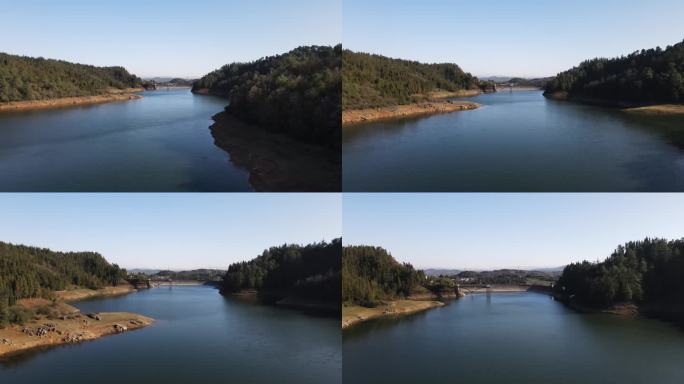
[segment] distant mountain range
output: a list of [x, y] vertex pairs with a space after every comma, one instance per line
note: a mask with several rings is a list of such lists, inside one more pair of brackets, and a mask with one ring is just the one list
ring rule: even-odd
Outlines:
[[159, 85], [165, 85], [163, 84], [174, 85], [178, 85], [191, 86], [197, 79], [176, 78], [170, 77], [152, 77], [150, 78], [144, 78], [145, 81], [153, 82]]
[[127, 269], [127, 272], [132, 274], [136, 274], [153, 275], [161, 271], [161, 269], [145, 269], [135, 268], [133, 269]]
[[498, 84], [508, 84], [512, 83], [518, 86], [526, 86], [543, 87], [549, 82], [554, 80], [554, 77], [547, 77], [533, 78], [510, 76], [490, 76], [488, 77], [482, 77], [479, 79], [487, 81], [492, 81]]
[[512, 269], [505, 269], [507, 268], [486, 270], [486, 269], [481, 270], [465, 269], [446, 269], [432, 268], [424, 270], [425, 274], [429, 276], [449, 276], [456, 275], [462, 272], [468, 271], [479, 272], [487, 272], [510, 271], [518, 271], [535, 272], [554, 273], [558, 273], [563, 272], [564, 266], [560, 266], [558, 267], [530, 268]]

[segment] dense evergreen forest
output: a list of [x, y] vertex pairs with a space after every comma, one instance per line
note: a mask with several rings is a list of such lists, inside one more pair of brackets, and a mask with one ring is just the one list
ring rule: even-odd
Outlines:
[[344, 50], [342, 57], [342, 110], [370, 108], [413, 103], [424, 100], [429, 93], [435, 91], [443, 91], [452, 92], [494, 87], [494, 82], [480, 82], [477, 77], [465, 72], [457, 64], [425, 64], [414, 61], [395, 59], [373, 54], [360, 53]]
[[230, 103], [226, 108], [227, 112], [242, 120], [275, 132], [284, 133], [305, 141], [337, 147], [340, 145], [341, 129], [340, 105], [341, 101], [341, 44], [335, 47], [317, 46], [303, 46], [281, 55], [266, 57], [250, 63], [235, 63], [227, 65], [204, 76], [193, 84], [192, 92], [202, 92], [205, 88], [210, 94], [228, 98]]
[[549, 82], [554, 80], [554, 77], [546, 78], [522, 78], [516, 77], [518, 78], [513, 78], [501, 83], [510, 84], [514, 84], [515, 86], [530, 87], [545, 88]]
[[181, 281], [184, 280], [211, 281], [217, 281], [222, 279], [226, 272], [225, 270], [209, 269], [195, 269], [197, 270], [179, 271], [163, 270], [153, 274], [149, 275], [149, 279], [162, 281], [168, 279]]
[[290, 244], [269, 248], [253, 260], [231, 264], [224, 277], [221, 287], [221, 293], [237, 292], [241, 290], [258, 290], [262, 295], [283, 297], [293, 295], [298, 297], [330, 301], [340, 303], [340, 279], [341, 237], [328, 242], [313, 243], [305, 246]]
[[619, 302], [630, 301], [642, 303], [684, 304], [684, 239], [669, 241], [662, 239], [647, 239], [640, 241], [630, 242], [620, 246], [603, 262], [592, 263], [587, 261], [567, 265], [555, 287], [556, 294], [568, 300], [574, 300], [579, 304], [595, 307], [607, 307]]
[[119, 67], [98, 67], [87, 65], [70, 63], [65, 61], [12, 55], [0, 53], [0, 102], [39, 100], [66, 97], [98, 95], [105, 93], [111, 88], [122, 89], [142, 86], [142, 80], [136, 76], [128, 73], [126, 69]]
[[455, 275], [449, 276], [455, 279], [461, 284], [480, 285], [545, 285], [547, 286], [553, 283], [558, 279], [560, 272], [531, 271], [527, 270], [501, 269], [502, 270], [484, 271], [462, 271]]
[[626, 56], [611, 59], [599, 58], [583, 62], [579, 66], [559, 74], [546, 87], [547, 93], [562, 92], [568, 92], [569, 96], [601, 99], [609, 101], [620, 102], [646, 103], [669, 102], [677, 103], [684, 102], [684, 41], [673, 46], [669, 46], [664, 50], [660, 48], [638, 51]]
[[126, 276], [125, 270], [108, 263], [100, 254], [93, 252], [57, 252], [47, 249], [0, 242], [0, 294], [8, 304], [13, 305], [17, 299], [47, 296], [51, 291], [63, 290], [72, 285], [93, 289], [119, 284]]
[[426, 277], [423, 271], [415, 270], [411, 264], [397, 262], [384, 248], [369, 246], [345, 246], [342, 252], [342, 299], [344, 304], [355, 304], [370, 307], [378, 306], [382, 301], [400, 298], [406, 298], [426, 281]]
[[17, 316], [23, 312], [21, 308], [12, 307], [19, 298], [49, 297], [51, 292], [57, 290], [63, 290], [70, 286], [76, 286], [94, 289], [106, 286], [119, 284], [126, 276], [126, 272], [115, 264], [109, 264], [100, 254], [92, 252], [56, 252], [48, 249], [18, 245], [0, 242], [0, 326], [15, 321]]

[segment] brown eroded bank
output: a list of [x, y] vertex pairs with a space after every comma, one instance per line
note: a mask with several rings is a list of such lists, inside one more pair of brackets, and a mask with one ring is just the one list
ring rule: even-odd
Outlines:
[[141, 328], [154, 323], [154, 319], [133, 313], [123, 312], [108, 312], [88, 314], [81, 313], [78, 309], [63, 302], [54, 303], [46, 299], [28, 299], [19, 301], [18, 304], [28, 308], [50, 308], [51, 315], [38, 315], [37, 318], [21, 325], [15, 324], [0, 330], [0, 357], [17, 353], [31, 349], [58, 345], [79, 343], [84, 341], [97, 339], [104, 336], [121, 333]]
[[423, 311], [445, 305], [443, 302], [430, 300], [393, 300], [373, 308], [369, 308], [356, 305], [350, 306], [343, 306], [342, 311], [342, 322], [341, 324], [343, 329], [358, 323], [365, 321], [382, 317], [399, 316]]
[[76, 106], [97, 104], [121, 101], [135, 100], [143, 97], [134, 93], [144, 91], [144, 88], [130, 88], [123, 90], [109, 90], [106, 94], [90, 96], [70, 97], [51, 99], [0, 103], [0, 112], [7, 111], [38, 110], [42, 109], [61, 108]]
[[428, 115], [476, 109], [480, 107], [480, 104], [468, 101], [445, 100], [439, 101], [432, 101], [403, 105], [355, 110], [342, 110], [342, 126], [386, 120], [407, 118]]
[[215, 123], [210, 128], [216, 145], [228, 152], [233, 163], [249, 171], [249, 182], [256, 191], [302, 192], [333, 192], [341, 190], [341, 155], [338, 149], [301, 142], [283, 134], [275, 133], [251, 126], [231, 116], [226, 111], [213, 116]]

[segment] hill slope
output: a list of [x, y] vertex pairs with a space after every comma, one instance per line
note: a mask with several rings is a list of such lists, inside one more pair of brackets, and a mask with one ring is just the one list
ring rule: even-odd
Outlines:
[[565, 91], [570, 98], [592, 98], [609, 101], [618, 102], [647, 103], [684, 102], [684, 42], [672, 46], [668, 46], [664, 51], [660, 48], [639, 51], [626, 56], [611, 59], [599, 58], [583, 62], [579, 66], [559, 74], [546, 85], [546, 94], [552, 94]]
[[384, 248], [371, 246], [345, 246], [342, 253], [342, 299], [345, 304], [356, 304], [364, 306], [373, 307], [382, 301], [407, 297], [426, 280], [424, 272], [415, 270], [412, 265], [398, 263]]
[[568, 300], [572, 300], [581, 305], [604, 308], [619, 302], [630, 301], [642, 304], [649, 303], [656, 303], [681, 306], [684, 301], [684, 239], [668, 241], [663, 239], [647, 239], [642, 241], [630, 242], [618, 247], [604, 262], [592, 263], [587, 261], [567, 265], [555, 287], [557, 294]]
[[67, 97], [101, 95], [112, 89], [120, 89], [133, 88], [142, 86], [142, 80], [122, 67], [100, 67], [71, 63], [65, 61], [12, 55], [0, 52], [0, 102], [39, 100]]
[[56, 252], [48, 249], [18, 245], [0, 242], [0, 300], [0, 306], [13, 305], [18, 299], [48, 296], [51, 291], [62, 290], [72, 285], [93, 289], [99, 288], [110, 285], [117, 285], [125, 276], [125, 271], [116, 265], [108, 263], [100, 254], [92, 252]]
[[278, 298], [283, 298], [289, 296], [329, 301], [335, 303], [340, 303], [340, 277], [341, 239], [334, 239], [330, 243], [324, 242], [311, 244], [304, 246], [289, 244], [267, 249], [259, 256], [249, 261], [230, 264], [221, 284], [221, 293], [238, 292], [242, 290], [257, 290], [262, 294]]
[[439, 91], [453, 92], [480, 89], [480, 83], [478, 79], [470, 74], [465, 72], [456, 64], [425, 64], [413, 61], [390, 58], [378, 55], [354, 52], [349, 50], [344, 50], [342, 57], [342, 110], [358, 109], [407, 104], [418, 101], [432, 92]]
[[335, 47], [317, 46], [303, 46], [281, 55], [266, 57], [250, 63], [235, 63], [227, 65], [202, 77], [193, 84], [192, 92], [209, 94], [228, 98], [230, 103], [226, 108], [226, 112], [248, 123], [257, 125], [274, 132], [284, 133], [302, 140], [336, 147], [340, 145], [340, 125], [341, 79], [340, 75], [341, 55], [341, 45]]

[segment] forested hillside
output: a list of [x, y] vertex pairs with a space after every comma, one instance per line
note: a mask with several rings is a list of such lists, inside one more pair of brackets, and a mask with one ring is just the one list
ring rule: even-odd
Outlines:
[[18, 299], [48, 296], [51, 291], [58, 290], [63, 290], [72, 285], [94, 289], [117, 284], [125, 278], [125, 271], [116, 265], [109, 264], [100, 254], [92, 252], [56, 252], [48, 249], [18, 245], [0, 242], [0, 307], [13, 306]]
[[407, 104], [423, 100], [430, 92], [439, 91], [453, 92], [467, 90], [479, 90], [481, 85], [486, 86], [474, 76], [465, 72], [456, 64], [425, 64], [413, 61], [389, 58], [384, 56], [353, 52], [345, 49], [342, 55], [342, 105], [344, 110]]
[[205, 89], [210, 94], [228, 98], [230, 103], [226, 108], [227, 112], [240, 119], [275, 132], [284, 133], [305, 141], [334, 146], [340, 146], [341, 102], [341, 79], [340, 75], [341, 55], [341, 45], [335, 47], [317, 46], [306, 46], [297, 48], [285, 54], [268, 57], [249, 63], [235, 63], [227, 65], [206, 75], [193, 84], [193, 92], [202, 93]]
[[208, 281], [216, 281], [221, 279], [225, 274], [226, 270], [208, 269], [195, 269], [197, 270], [179, 271], [163, 270], [149, 275], [150, 279], [155, 280], [176, 280], [180, 281], [185, 280]]
[[639, 303], [684, 303], [684, 240], [647, 239], [642, 241], [630, 242], [618, 247], [604, 262], [592, 263], [587, 261], [567, 265], [555, 287], [556, 293], [567, 299], [572, 299], [583, 305], [598, 307], [607, 307], [617, 302], [632, 301]]
[[70, 63], [65, 61], [12, 55], [0, 53], [0, 102], [39, 100], [66, 97], [98, 95], [105, 93], [111, 88], [120, 89], [138, 87], [142, 86], [142, 80], [136, 76], [128, 73], [126, 69], [119, 67], [98, 67], [87, 65]]
[[449, 277], [455, 278], [460, 284], [479, 285], [541, 285], [548, 286], [556, 282], [561, 272], [552, 272], [528, 270], [501, 269], [490, 271], [463, 271]]
[[285, 296], [294, 295], [299, 297], [326, 300], [336, 302], [340, 302], [340, 277], [341, 239], [337, 238], [329, 242], [314, 243], [305, 246], [290, 244], [269, 248], [253, 260], [231, 264], [224, 277], [221, 287], [222, 293], [236, 292], [247, 289], [257, 290], [264, 294]]
[[426, 280], [424, 272], [415, 270], [412, 265], [406, 263], [402, 264], [398, 262], [383, 248], [370, 246], [345, 246], [342, 252], [342, 299], [344, 304], [356, 304], [371, 307], [376, 306], [384, 300], [388, 300], [407, 297]]
[[673, 46], [669, 46], [664, 50], [660, 48], [639, 51], [626, 56], [611, 59], [599, 58], [583, 62], [579, 66], [559, 74], [546, 87], [547, 93], [562, 92], [568, 92], [569, 96], [603, 99], [608, 101], [643, 103], [671, 102], [675, 103], [684, 102], [684, 41]]

